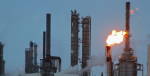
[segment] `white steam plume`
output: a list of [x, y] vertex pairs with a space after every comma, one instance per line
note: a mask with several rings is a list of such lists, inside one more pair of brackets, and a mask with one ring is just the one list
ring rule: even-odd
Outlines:
[[77, 65], [73, 67], [69, 67], [68, 69], [64, 70], [63, 70], [60, 72], [58, 73], [65, 74], [79, 74], [79, 75], [83, 72], [89, 70], [94, 66], [102, 66], [103, 67], [105, 63], [105, 55], [103, 55], [99, 54], [98, 56], [94, 55], [90, 56], [89, 59], [88, 61], [87, 59], [87, 67], [85, 67], [85, 68], [78, 71], [79, 67], [79, 65]]
[[105, 55], [103, 54], [104, 55], [99, 54], [98, 56], [94, 55], [91, 55], [89, 58], [89, 60], [87, 60], [87, 66], [84, 68], [80, 70], [79, 70], [77, 74], [79, 74], [79, 75], [85, 71], [87, 71], [91, 69], [92, 67], [97, 66], [102, 66], [103, 67], [106, 61], [105, 59]]
[[60, 71], [59, 73], [62, 74], [76, 74], [74, 73], [78, 72], [79, 66], [77, 65], [73, 66], [74, 67], [70, 66], [68, 69]]
[[[80, 70], [77, 69], [79, 69], [79, 65], [76, 65], [73, 67], [70, 66], [68, 69], [64, 70], [63, 70], [60, 72], [58, 73], [65, 74], [76, 74], [81, 75], [84, 71], [88, 71], [89, 70], [93, 67], [95, 66], [99, 66], [103, 67], [106, 62], [105, 58], [105, 54], [102, 55], [102, 54], [97, 55], [99, 56], [93, 55], [92, 54], [89, 58], [89, 60], [87, 60], [87, 66], [84, 68]], [[121, 56], [121, 54], [123, 51], [122, 52], [115, 54], [112, 59], [114, 59], [111, 61], [116, 61], [116, 59], [117, 59], [120, 54]]]

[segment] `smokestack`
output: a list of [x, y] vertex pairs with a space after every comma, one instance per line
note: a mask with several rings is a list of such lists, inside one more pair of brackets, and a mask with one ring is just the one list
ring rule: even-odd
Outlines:
[[111, 47], [110, 46], [106, 46], [107, 52], [107, 57], [111, 57]]
[[107, 76], [112, 76], [112, 64], [111, 51], [111, 47], [110, 46], [106, 46], [106, 56], [107, 68]]
[[46, 37], [47, 35], [46, 40], [46, 56], [50, 56], [50, 42], [51, 38], [50, 40], [51, 36], [50, 38], [51, 30], [50, 32], [51, 26], [51, 14], [47, 14], [46, 21], [46, 35], [47, 33]]
[[43, 59], [45, 59], [45, 30], [43, 33]]
[[129, 23], [130, 13], [130, 2], [126, 2], [126, 27], [127, 37], [125, 39], [125, 51], [129, 51], [130, 45], [130, 27]]

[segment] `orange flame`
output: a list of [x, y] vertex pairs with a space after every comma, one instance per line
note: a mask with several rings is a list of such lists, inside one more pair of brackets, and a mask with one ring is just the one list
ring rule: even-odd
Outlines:
[[133, 12], [135, 11], [133, 10], [128, 11], [132, 13], [130, 14], [135, 14]]
[[109, 35], [106, 41], [106, 42], [108, 46], [113, 45], [117, 43], [118, 44], [122, 42], [123, 40], [123, 38], [126, 33], [127, 32], [122, 31], [118, 32], [115, 30], [113, 30], [111, 35]]
[[138, 9], [139, 8], [136, 8], [136, 12]]

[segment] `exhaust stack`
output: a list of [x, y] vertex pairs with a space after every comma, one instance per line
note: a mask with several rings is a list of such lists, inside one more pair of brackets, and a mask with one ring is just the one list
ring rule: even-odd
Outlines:
[[126, 33], [127, 37], [125, 39], [125, 51], [131, 51], [129, 50], [130, 46], [130, 27], [129, 22], [130, 14], [129, 10], [130, 12], [130, 2], [126, 2], [126, 29], [127, 35]]
[[107, 67], [107, 76], [112, 76], [112, 62], [111, 51], [111, 47], [110, 46], [106, 46], [106, 55]]
[[51, 48], [49, 47], [51, 47], [50, 42], [51, 38], [50, 40], [51, 36], [50, 38], [51, 30], [50, 32], [51, 26], [51, 14], [47, 14], [46, 19], [47, 17], [46, 22], [46, 56], [51, 56], [50, 51]]

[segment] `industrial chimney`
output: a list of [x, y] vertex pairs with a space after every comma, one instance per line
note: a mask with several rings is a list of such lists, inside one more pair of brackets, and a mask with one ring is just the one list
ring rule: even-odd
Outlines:
[[46, 22], [46, 56], [51, 56], [50, 51], [51, 47], [50, 49], [51, 46], [50, 44], [51, 36], [50, 38], [51, 30], [50, 32], [51, 26], [51, 14], [47, 14], [46, 19], [47, 17]]
[[126, 29], [127, 35], [126, 33], [127, 37], [125, 37], [125, 51], [130, 51], [130, 25], [129, 24], [130, 14], [129, 10], [130, 12], [130, 2], [126, 2]]

